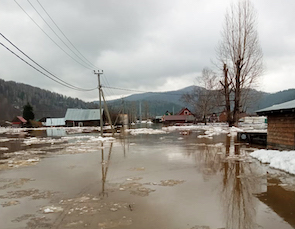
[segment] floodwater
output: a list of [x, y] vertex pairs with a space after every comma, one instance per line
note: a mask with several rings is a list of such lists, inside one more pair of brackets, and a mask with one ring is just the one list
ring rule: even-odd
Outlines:
[[37, 132], [22, 136], [0, 135], [0, 195], [0, 229], [43, 228], [77, 228], [104, 229], [108, 228], [145, 229], [258, 229], [262, 228], [273, 229], [284, 229], [295, 228], [295, 177], [262, 164], [247, 155], [256, 148], [243, 144], [235, 143], [234, 139], [225, 134], [215, 136], [211, 139], [198, 137], [202, 131], [162, 133], [155, 134], [121, 135], [103, 142], [97, 141], [98, 133], [73, 134], [68, 136], [64, 131], [46, 132]]

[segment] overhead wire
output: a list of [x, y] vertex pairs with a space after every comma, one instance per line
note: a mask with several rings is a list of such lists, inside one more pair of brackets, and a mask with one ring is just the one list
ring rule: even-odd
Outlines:
[[[17, 57], [21, 60], [40, 73], [52, 80], [64, 86], [74, 90], [83, 91], [92, 91], [97, 89], [99, 87], [97, 87], [90, 89], [86, 89], [78, 87], [77, 87], [61, 79], [50, 72], [43, 67], [31, 58], [21, 50], [15, 45], [7, 38], [1, 33], [0, 34], [0, 35], [7, 41], [15, 48], [31, 61], [43, 70], [49, 74], [49, 75], [45, 74], [45, 73], [38, 69], [27, 61], [22, 58], [6, 46], [2, 43], [0, 41], [0, 45], [1, 45]], [[49, 76], [50, 74], [52, 76]]]
[[[29, 0], [27, 0], [32, 7], [36, 12], [52, 31], [61, 41], [75, 56], [88, 65], [86, 66], [74, 58], [67, 52], [47, 34], [38, 24], [24, 9], [16, 0], [14, 1], [22, 10], [34, 23], [46, 36], [66, 54], [72, 59], [79, 64], [83, 66], [88, 69], [92, 70], [89, 66], [93, 67], [99, 69], [95, 65], [88, 60], [75, 46], [68, 38], [49, 14], [40, 2], [36, 0], [40, 6], [44, 11], [60, 32], [77, 52], [82, 56], [80, 58], [77, 53], [72, 50], [62, 39], [47, 22], [44, 18], [33, 5]], [[89, 91], [96, 90], [98, 87], [90, 89], [85, 89], [77, 87], [66, 82], [56, 76], [48, 71], [33, 60], [28, 56], [9, 41], [8, 42], [10, 43], [16, 48], [24, 55], [28, 58], [39, 67], [55, 78], [56, 79], [52, 79], [52, 78], [30, 64], [11, 50], [3, 44], [1, 42], [0, 44], [23, 61], [36, 70], [42, 74], [58, 83], [75, 90], [85, 91]], [[160, 92], [142, 91], [133, 89], [129, 89], [109, 86], [109, 83], [106, 77], [102, 79], [106, 84], [106, 86], [101, 86], [104, 88], [109, 89], [112, 94], [116, 94], [111, 89], [117, 90], [132, 91], [130, 92], [148, 93], [161, 94], [182, 95], [182, 94], [173, 93], [169, 92]], [[1, 33], [0, 35], [2, 36], [7, 40]], [[59, 79], [63, 83], [58, 82]]]
[[106, 92], [107, 95], [110, 96], [115, 95], [114, 91], [110, 88], [109, 89], [110, 85], [108, 79], [108, 77], [102, 77], [103, 84], [104, 82], [106, 86], [105, 89], [107, 89], [109, 93]]
[[118, 90], [129, 91], [133, 92], [146, 93], [161, 94], [177, 95], [182, 95], [184, 94], [169, 92], [160, 92], [144, 91], [132, 89], [123, 88], [115, 87], [106, 86], [102, 86], [102, 87], [107, 88]]
[[60, 84], [69, 88], [74, 89], [68, 86], [69, 85], [64, 84], [49, 76], [44, 73], [29, 63], [14, 52], [6, 46], [1, 42], [0, 41], [0, 45], [1, 45], [17, 57], [21, 60], [27, 64], [31, 67], [35, 69], [35, 70], [49, 78], [54, 81]]
[[78, 55], [76, 54], [78, 53], [74, 52], [72, 48], [67, 45], [64, 41], [55, 31], [50, 25], [39, 12], [30, 1], [31, 0], [27, 0], [28, 2], [32, 7], [35, 11], [46, 24], [50, 29], [57, 37], [73, 54], [83, 62], [90, 67], [94, 67], [92, 65], [88, 63], [84, 60]]
[[56, 27], [66, 39], [69, 43], [89, 64], [96, 69], [98, 69], [98, 67], [96, 66], [85, 57], [76, 47], [70, 40], [66, 35], [60, 28], [57, 24], [49, 14], [47, 11], [39, 1], [40, 0], [37, 0], [37, 1], [40, 6], [50, 19]]
[[[50, 19], [56, 27], [66, 39], [77, 52], [93, 67], [96, 69], [98, 69], [98, 67], [96, 66], [87, 59], [75, 46], [69, 39], [49, 14], [47, 11], [39, 1], [40, 0], [36, 0], [40, 6]], [[53, 30], [52, 28], [40, 14], [35, 7], [31, 4], [30, 0], [27, 0], [30, 4], [43, 20], [57, 36], [61, 39]], [[103, 83], [104, 83], [108, 86], [110, 86], [108, 81], [107, 78], [103, 77], [102, 79]], [[108, 90], [112, 93], [110, 94], [115, 94], [111, 91], [113, 90]], [[69, 46], [67, 45], [62, 41], [67, 47]]]
[[93, 70], [93, 69], [87, 66], [86, 66], [77, 60], [73, 57], [66, 51], [55, 41], [41, 28], [42, 27], [38, 25], [38, 24], [25, 10], [16, 0], [14, 0], [14, 1], [22, 10], [33, 22], [50, 40], [57, 46], [67, 55], [76, 62], [82, 66], [88, 69]]

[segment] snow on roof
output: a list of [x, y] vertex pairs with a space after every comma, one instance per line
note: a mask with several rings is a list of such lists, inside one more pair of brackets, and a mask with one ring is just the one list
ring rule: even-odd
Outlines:
[[65, 121], [87, 121], [100, 120], [100, 109], [76, 109], [68, 108], [65, 117]]
[[260, 110], [256, 111], [256, 113], [262, 113], [266, 112], [277, 111], [286, 110], [295, 109], [295, 100], [291, 100], [291, 101], [286, 102], [274, 105]]
[[65, 118], [48, 118], [47, 117], [45, 126], [64, 126], [65, 124]]

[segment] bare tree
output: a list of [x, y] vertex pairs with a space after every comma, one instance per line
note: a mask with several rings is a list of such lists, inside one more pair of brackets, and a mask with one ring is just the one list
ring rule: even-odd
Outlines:
[[188, 93], [183, 95], [182, 99], [193, 106], [196, 114], [206, 123], [208, 115], [213, 112], [217, 105], [217, 94], [218, 92], [216, 91], [217, 85], [216, 81], [217, 77], [217, 76], [212, 70], [208, 68], [204, 68], [202, 71], [202, 75], [197, 78], [197, 82], [200, 87], [195, 87], [195, 88], [192, 93]]
[[[243, 92], [247, 92], [249, 88], [252, 88], [257, 79], [262, 74], [263, 68], [263, 64], [262, 62], [263, 56], [258, 37], [256, 26], [256, 12], [252, 4], [249, 0], [241, 0], [236, 4], [232, 4], [230, 9], [227, 12], [225, 16], [225, 24], [222, 31], [222, 39], [217, 49], [217, 56], [218, 60], [221, 64], [223, 69], [226, 70], [227, 78], [225, 77], [228, 81], [227, 90], [230, 94], [230, 90], [232, 90], [234, 94], [234, 104], [232, 118], [233, 123], [237, 125], [242, 106], [243, 106], [242, 102], [247, 100], [247, 95], [243, 95]], [[226, 87], [225, 82], [222, 86]]]

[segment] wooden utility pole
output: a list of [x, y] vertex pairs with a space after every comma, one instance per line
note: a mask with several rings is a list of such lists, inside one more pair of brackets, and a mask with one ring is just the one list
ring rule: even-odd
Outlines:
[[103, 137], [103, 121], [102, 108], [101, 91], [100, 75], [101, 74], [103, 74], [103, 70], [102, 72], [99, 72], [99, 69], [96, 73], [94, 69], [94, 74], [97, 74], [98, 78], [98, 83], [99, 97], [99, 101], [100, 117], [100, 129], [101, 137]]
[[104, 95], [102, 90], [101, 89], [101, 93], [104, 103], [105, 110], [108, 120], [109, 124], [111, 125], [112, 135], [114, 135], [114, 129], [110, 115], [106, 102]]

